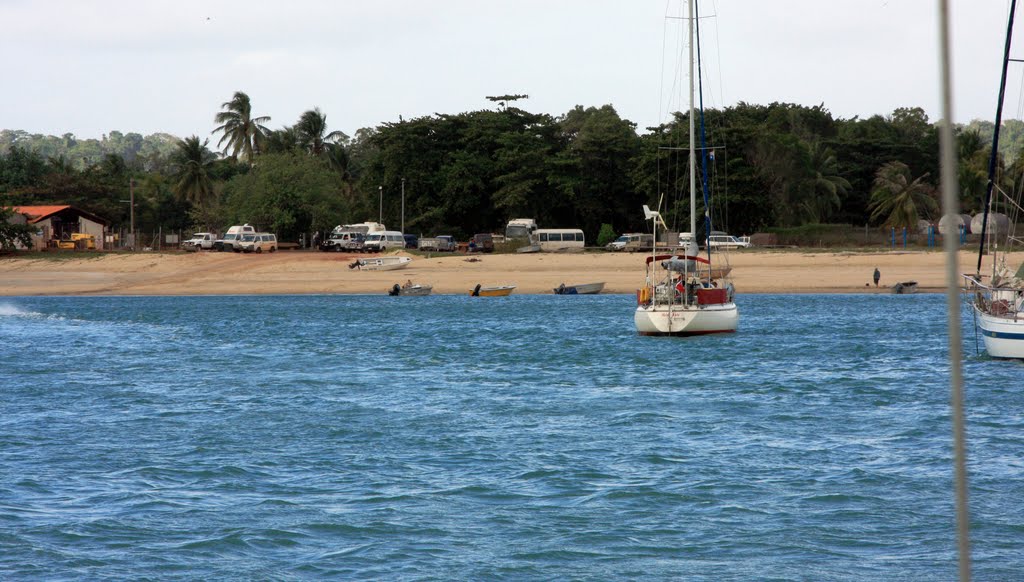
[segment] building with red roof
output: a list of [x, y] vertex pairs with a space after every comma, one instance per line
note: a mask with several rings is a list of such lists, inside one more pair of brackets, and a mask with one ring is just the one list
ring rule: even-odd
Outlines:
[[106, 231], [109, 221], [86, 211], [67, 205], [47, 205], [45, 206], [13, 206], [17, 222], [23, 219], [25, 223], [37, 226], [37, 232], [32, 236], [34, 247], [39, 249], [58, 246], [61, 241], [69, 242], [76, 238], [71, 235], [82, 234], [92, 235], [97, 249], [103, 249]]

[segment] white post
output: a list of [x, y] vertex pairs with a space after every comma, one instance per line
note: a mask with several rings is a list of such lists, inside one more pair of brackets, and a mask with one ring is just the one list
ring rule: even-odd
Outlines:
[[379, 186], [379, 218], [378, 222], [382, 224], [382, 200], [383, 190], [382, 186]]

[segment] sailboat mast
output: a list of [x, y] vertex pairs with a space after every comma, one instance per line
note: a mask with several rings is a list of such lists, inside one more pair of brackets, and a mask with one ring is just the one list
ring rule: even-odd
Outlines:
[[983, 207], [983, 219], [977, 266], [977, 273], [980, 274], [983, 255], [985, 251], [987, 225], [997, 163], [999, 135], [1001, 126], [1001, 120], [1010, 52], [1016, 1], [1012, 0], [1010, 7], [1005, 41], [1004, 54], [993, 137], [985, 199]]
[[695, 15], [695, 0], [689, 0], [688, 4], [689, 12], [689, 112], [688, 116], [689, 122], [689, 169], [690, 203], [690, 226], [691, 240], [697, 241], [696, 218], [696, 201], [695, 197], [696, 183], [695, 177], [696, 167], [695, 144], [694, 97], [694, 37]]

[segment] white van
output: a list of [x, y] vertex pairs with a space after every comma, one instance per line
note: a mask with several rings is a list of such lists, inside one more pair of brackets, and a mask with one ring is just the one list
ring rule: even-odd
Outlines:
[[215, 241], [213, 249], [224, 251], [237, 250], [237, 244], [243, 234], [255, 234], [255, 228], [248, 224], [237, 226], [231, 226], [224, 235], [222, 239]]
[[265, 250], [272, 253], [277, 250], [277, 242], [276, 235], [268, 233], [257, 233], [251, 234], [247, 233], [242, 235], [241, 239], [236, 246], [236, 251], [261, 253]]
[[367, 234], [364, 242], [363, 247], [366, 252], [382, 252], [391, 249], [403, 249], [405, 246], [405, 240], [403, 234], [398, 231], [383, 231], [381, 232], [371, 232]]
[[532, 239], [535, 244], [539, 245], [541, 251], [549, 252], [564, 251], [582, 251], [585, 245], [585, 238], [582, 229], [538, 229], [533, 234]]

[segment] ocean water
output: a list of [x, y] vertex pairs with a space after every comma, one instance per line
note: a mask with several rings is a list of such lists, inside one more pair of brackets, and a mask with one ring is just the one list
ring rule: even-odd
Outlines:
[[[686, 339], [636, 336], [630, 295], [390, 298], [385, 296], [87, 297], [0, 299], [0, 579], [456, 579], [927, 580], [955, 578], [956, 562], [944, 299], [935, 295], [741, 295], [741, 329], [735, 335]], [[974, 574], [980, 580], [1024, 580], [1024, 363], [993, 360], [977, 353], [969, 315], [964, 314]]]

